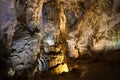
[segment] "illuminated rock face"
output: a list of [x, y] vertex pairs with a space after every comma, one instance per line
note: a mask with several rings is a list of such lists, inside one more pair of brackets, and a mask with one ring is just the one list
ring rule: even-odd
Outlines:
[[[39, 40], [40, 42], [39, 38], [40, 38], [38, 34], [35, 34], [34, 37], [32, 37], [28, 34], [28, 30], [27, 32], [23, 27], [24, 26], [19, 26], [19, 28], [17, 28], [15, 34], [13, 43], [11, 47], [11, 52], [10, 57], [9, 57], [7, 62], [8, 62], [10, 69], [11, 67], [14, 71], [15, 69], [16, 74], [21, 75], [22, 73], [22, 71], [23, 73], [25, 69], [33, 68], [33, 64], [34, 66], [38, 55], [38, 54], [40, 51], [39, 46], [40, 48], [40, 44]], [[16, 27], [18, 27], [17, 25]]]
[[[76, 25], [77, 29], [73, 30], [75, 31], [70, 31], [69, 34], [68, 45], [72, 45], [69, 48], [70, 52], [70, 55], [74, 55], [76, 54], [74, 53], [71, 54], [71, 52], [75, 52], [73, 51], [78, 50], [80, 55], [88, 53], [90, 55], [92, 55], [93, 51], [95, 53], [101, 53], [107, 52], [113, 50], [118, 50], [119, 48], [119, 36], [120, 36], [119, 32], [120, 28], [119, 29], [120, 19], [120, 14], [118, 8], [119, 7], [117, 4], [120, 2], [117, 0], [111, 0], [115, 3], [111, 5], [110, 4], [110, 0], [104, 1], [102, 0], [97, 2], [91, 1], [91, 5], [90, 7], [83, 16], [82, 20], [77, 24]], [[99, 4], [96, 6], [94, 5]], [[76, 55], [78, 54], [77, 52]], [[116, 3], [117, 1], [118, 3]], [[74, 57], [76, 56], [72, 56]], [[115, 7], [116, 6], [116, 9]]]
[[44, 27], [42, 33], [42, 38], [44, 50], [46, 52], [50, 52], [51, 51], [50, 48], [51, 46], [55, 46], [57, 42], [57, 37], [59, 36], [60, 32], [58, 25], [57, 25], [52, 21], [48, 21], [48, 23], [44, 24]]
[[[19, 0], [17, 0], [16, 4], [16, 13], [17, 17], [16, 19], [15, 12], [11, 12], [12, 18], [10, 18], [10, 22], [7, 26], [3, 26], [4, 21], [1, 23], [2, 19], [8, 13], [13, 10], [14, 6], [9, 8], [5, 6], [3, 7], [9, 12], [5, 11], [6, 12], [0, 14], [0, 39], [4, 41], [3, 36], [4, 38], [4, 34], [7, 34], [7, 43], [11, 49], [11, 53], [9, 59], [8, 57], [8, 61], [11, 70], [11, 68], [19, 73], [19, 71], [23, 71], [30, 68], [36, 68], [36, 62], [39, 57], [39, 54], [45, 54], [49, 55], [50, 60], [49, 65], [51, 68], [57, 65], [59, 66], [54, 69], [50, 71], [53, 73], [57, 73], [58, 74], [64, 72], [68, 72], [68, 69], [65, 60], [65, 54], [69, 55], [69, 57], [78, 58], [82, 55], [87, 54], [91, 57], [92, 57], [93, 53], [101, 53], [113, 50], [117, 50], [120, 49], [120, 9], [119, 11], [120, 6], [119, 5], [120, 1], [118, 0], [78, 0], [71, 1], [59, 0], [54, 0], [56, 1], [48, 0], [20, 0], [19, 4]], [[17, 26], [15, 28], [16, 22], [15, 24], [15, 20], [19, 21]], [[39, 62], [40, 71], [42, 69], [40, 64]], [[4, 6], [1, 2], [0, 5], [0, 6]], [[26, 9], [19, 9], [23, 7]], [[4, 8], [0, 7], [0, 10]], [[17, 12], [17, 11], [17, 10], [21, 12]], [[8, 29], [9, 24], [10, 26]], [[55, 55], [52, 54], [55, 53]], [[63, 46], [58, 46], [61, 45]], [[14, 1], [13, 4], [14, 5]]]

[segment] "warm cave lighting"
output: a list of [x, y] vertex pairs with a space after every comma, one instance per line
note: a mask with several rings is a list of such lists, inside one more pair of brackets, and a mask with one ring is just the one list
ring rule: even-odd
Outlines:
[[120, 80], [120, 0], [0, 0], [0, 80]]

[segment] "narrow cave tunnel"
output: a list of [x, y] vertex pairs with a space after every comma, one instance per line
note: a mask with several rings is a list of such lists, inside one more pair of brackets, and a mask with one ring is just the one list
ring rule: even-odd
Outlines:
[[0, 13], [1, 11], [0, 18], [0, 80], [119, 80], [120, 70], [120, 12], [120, 0], [0, 0]]

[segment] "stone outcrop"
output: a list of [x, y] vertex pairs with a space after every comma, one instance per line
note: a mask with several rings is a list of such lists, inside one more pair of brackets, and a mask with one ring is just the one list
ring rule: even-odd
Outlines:
[[[70, 55], [76, 55], [86, 53], [86, 50], [91, 56], [94, 52], [96, 53], [107, 52], [111, 50], [118, 50], [119, 38], [119, 25], [120, 21], [119, 17], [119, 12], [118, 8], [117, 3], [112, 4], [111, 1], [111, 0], [104, 1], [97, 1], [91, 0], [91, 5], [90, 7], [83, 16], [82, 20], [75, 26], [78, 28], [73, 31], [70, 31], [69, 34], [70, 39], [68, 39], [68, 45], [71, 45], [69, 49], [70, 49]], [[77, 51], [81, 53], [73, 54], [75, 53], [71, 53], [75, 51], [75, 50], [79, 50]], [[120, 1], [114, 0], [112, 0], [114, 2], [118, 2]], [[114, 7], [117, 6], [117, 8]]]
[[[29, 76], [33, 76], [35, 72], [39, 72], [37, 69], [42, 66], [42, 63], [40, 64], [37, 59], [41, 59], [40, 54], [49, 56], [48, 57], [49, 61], [48, 61], [51, 73], [56, 73], [58, 74], [64, 72], [68, 72], [67, 60], [66, 57], [78, 58], [82, 56], [83, 55], [89, 55], [91, 59], [92, 58], [97, 54], [102, 54], [110, 51], [119, 50], [120, 48], [120, 11], [119, 0], [66, 0], [68, 1], [62, 0], [13, 0], [9, 3], [5, 0], [1, 0], [0, 3], [0, 8], [1, 12], [0, 17], [0, 62], [4, 63], [4, 59], [1, 58], [5, 56], [5, 63], [7, 59], [6, 64], [9, 70], [7, 71], [12, 75], [20, 75], [24, 74], [24, 72], [28, 71], [27, 73], [28, 75], [30, 70], [31, 72]], [[8, 56], [6, 56], [2, 54], [6, 54]]]

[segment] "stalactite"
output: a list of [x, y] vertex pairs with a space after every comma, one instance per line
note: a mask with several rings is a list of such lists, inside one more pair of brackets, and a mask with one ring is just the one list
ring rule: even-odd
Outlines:
[[67, 31], [66, 22], [66, 18], [63, 7], [62, 6], [61, 4], [60, 9], [59, 17], [60, 19], [60, 23], [59, 24], [62, 37], [64, 40], [67, 36]]

